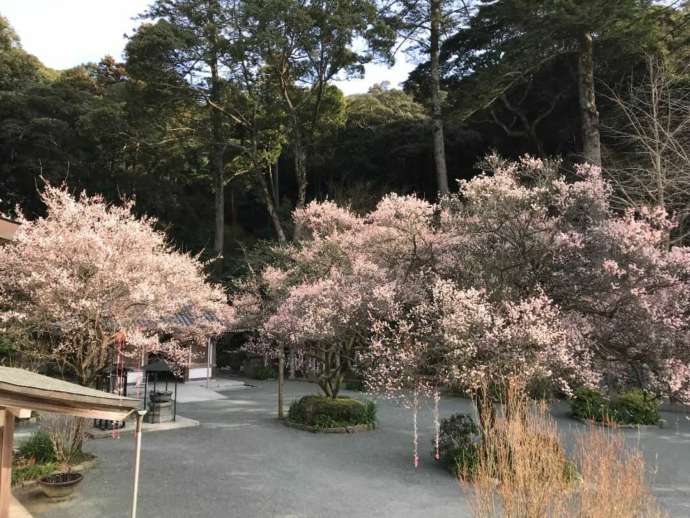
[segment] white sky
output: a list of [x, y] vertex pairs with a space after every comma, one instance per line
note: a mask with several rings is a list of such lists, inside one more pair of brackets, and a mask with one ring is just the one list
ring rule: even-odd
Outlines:
[[[120, 60], [126, 41], [123, 34], [131, 34], [140, 21], [131, 19], [147, 8], [149, 0], [0, 0], [0, 13], [7, 18], [20, 37], [25, 50], [39, 58], [46, 66], [57, 69], [63, 69], [87, 62], [97, 62], [104, 56], [109, 54]], [[388, 80], [392, 87], [397, 87], [415, 66], [405, 61], [405, 55], [400, 55], [395, 66], [390, 69], [382, 65], [367, 65], [365, 78], [338, 82], [338, 86], [347, 94], [366, 92], [371, 85]]]

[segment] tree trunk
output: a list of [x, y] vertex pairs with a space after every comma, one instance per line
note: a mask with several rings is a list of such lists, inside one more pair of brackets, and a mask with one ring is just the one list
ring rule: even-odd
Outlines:
[[222, 130], [222, 114], [217, 108], [221, 103], [220, 82], [218, 72], [217, 60], [213, 59], [210, 65], [211, 71], [210, 112], [212, 139], [210, 163], [215, 193], [215, 200], [214, 204], [215, 216], [214, 241], [214, 251], [218, 258], [218, 262], [222, 268], [224, 249], [225, 206], [224, 197], [224, 146]]
[[319, 377], [318, 385], [323, 391], [325, 396], [335, 400], [338, 395], [344, 379], [343, 364], [342, 364], [339, 352], [334, 352], [324, 351], [322, 355], [322, 371]]
[[269, 187], [263, 172], [258, 174], [265, 204], [277, 236], [280, 243], [285, 243], [287, 239], [278, 214], [274, 204], [274, 198], [269, 190]]
[[[294, 161], [294, 165], [298, 191], [297, 201], [295, 208], [300, 209], [304, 208], [306, 201], [307, 178], [306, 163], [306, 150], [304, 144], [303, 137], [299, 129], [295, 129], [293, 145]], [[302, 230], [301, 225], [296, 223], [293, 237], [295, 241], [301, 239]]]
[[235, 190], [231, 187], [229, 191], [229, 204], [230, 224], [233, 225], [237, 223], [237, 208], [235, 202]]
[[279, 169], [279, 158], [274, 165], [273, 176], [272, 175], [273, 184], [272, 188], [275, 207], [278, 209], [280, 208], [280, 192]]
[[602, 162], [601, 157], [601, 148], [599, 124], [599, 115], [596, 104], [593, 66], [593, 45], [592, 34], [586, 32], [581, 35], [578, 62], [578, 82], [582, 140], [582, 154], [584, 159], [591, 164], [600, 166]]
[[441, 0], [431, 0], [430, 9], [431, 26], [430, 43], [431, 73], [432, 128], [433, 140], [433, 152], [437, 183], [437, 189], [440, 195], [445, 195], [449, 193], [449, 189], [446, 162], [440, 87], [440, 67], [439, 63], [441, 20], [442, 15], [441, 8]]
[[214, 184], [215, 196], [214, 203], [215, 217], [214, 240], [214, 251], [220, 263], [222, 262], [224, 247], [224, 229], [225, 225], [224, 208], [225, 204], [224, 197], [224, 180], [222, 160], [216, 156], [214, 159]]
[[284, 416], [284, 350], [281, 349], [278, 360], [278, 418], [283, 420]]

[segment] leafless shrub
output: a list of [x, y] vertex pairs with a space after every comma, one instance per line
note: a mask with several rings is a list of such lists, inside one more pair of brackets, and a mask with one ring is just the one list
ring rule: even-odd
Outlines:
[[638, 449], [627, 446], [620, 431], [593, 428], [577, 435], [574, 463], [567, 458], [555, 421], [548, 411], [546, 404], [530, 402], [518, 389], [509, 389], [503, 413], [492, 420], [482, 419], [491, 426], [484, 426], [479, 465], [471, 477], [462, 478], [461, 483], [470, 498], [473, 514], [476, 518], [611, 518], [659, 518], [665, 515], [658, 507], [647, 483], [644, 459]]
[[81, 453], [81, 449], [85, 438], [85, 421], [83, 418], [54, 414], [42, 414], [40, 420], [40, 429], [48, 434], [53, 445], [56, 461], [64, 466], [68, 467], [73, 464]]

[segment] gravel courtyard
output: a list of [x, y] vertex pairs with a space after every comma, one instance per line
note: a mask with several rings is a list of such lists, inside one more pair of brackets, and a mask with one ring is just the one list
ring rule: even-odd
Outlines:
[[[201, 421], [200, 427], [144, 434], [139, 515], [146, 518], [239, 517], [349, 518], [380, 517], [428, 518], [469, 516], [469, 509], [458, 483], [431, 459], [432, 421], [428, 410], [420, 416], [421, 431], [420, 444], [422, 463], [416, 471], [412, 465], [411, 413], [385, 401], [379, 401], [379, 427], [376, 431], [349, 435], [333, 434], [313, 434], [288, 428], [275, 419], [275, 383], [250, 381], [255, 387], [224, 392], [225, 399], [180, 404], [178, 410], [181, 415]], [[88, 443], [87, 448], [99, 457], [98, 465], [87, 473], [76, 497], [68, 502], [49, 504], [39, 498], [23, 502], [36, 517], [112, 518], [129, 516], [133, 451], [131, 435], [123, 435], [119, 440], [99, 439]], [[625, 432], [629, 439], [642, 447], [650, 465], [657, 468], [653, 483], [655, 492], [672, 516], [690, 517], [690, 421], [681, 414], [664, 414], [669, 424], [665, 429]], [[287, 401], [317, 391], [316, 386], [299, 382], [287, 382]], [[442, 403], [442, 415], [470, 411], [469, 402], [461, 399], [444, 399]], [[557, 406], [554, 410], [565, 436], [582, 425], [567, 418], [563, 407]]]

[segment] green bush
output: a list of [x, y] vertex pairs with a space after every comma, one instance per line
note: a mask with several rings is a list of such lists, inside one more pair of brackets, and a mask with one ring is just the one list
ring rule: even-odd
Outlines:
[[612, 419], [609, 402], [605, 396], [597, 390], [586, 388], [581, 388], [576, 390], [574, 396], [571, 401], [571, 409], [572, 413], [575, 417], [602, 422]]
[[598, 391], [591, 389], [578, 389], [571, 403], [571, 409], [574, 416], [584, 419], [600, 422], [611, 422], [621, 424], [645, 425], [656, 424], [660, 421], [659, 403], [642, 390], [635, 389], [624, 392], [612, 398], [608, 398]]
[[346, 397], [339, 397], [334, 399], [318, 395], [304, 396], [290, 405], [288, 419], [293, 422], [320, 428], [330, 428], [343, 426], [364, 425], [374, 426], [376, 419], [376, 405], [371, 401], [364, 402]]
[[263, 366], [257, 368], [254, 373], [254, 378], [258, 380], [262, 380], [275, 379], [277, 378], [277, 373], [275, 369], [269, 366], [263, 367]]
[[454, 475], [471, 478], [479, 462], [479, 429], [469, 414], [455, 414], [441, 420], [439, 439], [439, 459]]
[[251, 358], [244, 362], [243, 371], [245, 376], [259, 380], [277, 379], [277, 371], [273, 366], [269, 365], [263, 366], [263, 360], [255, 358]]
[[364, 391], [364, 386], [362, 378], [353, 377], [345, 380], [345, 384], [344, 385], [345, 389], [353, 391], [360, 391], [358, 392]]
[[611, 404], [616, 422], [626, 424], [634, 424], [651, 425], [659, 423], [660, 419], [659, 410], [659, 404], [657, 400], [651, 398], [648, 394], [641, 390], [637, 389], [633, 389], [625, 392], [615, 397]]
[[12, 485], [16, 485], [26, 481], [35, 480], [52, 473], [57, 470], [58, 466], [54, 463], [46, 463], [44, 464], [30, 464], [22, 466], [13, 467], [12, 474]]
[[28, 460], [32, 459], [36, 464], [43, 464], [55, 462], [56, 458], [54, 447], [49, 435], [44, 431], [40, 430], [33, 433], [28, 440], [21, 445], [18, 450], [19, 456], [23, 459]]
[[541, 401], [546, 401], [551, 400], [554, 398], [556, 391], [553, 381], [548, 377], [538, 377], [531, 380], [526, 387], [527, 393], [530, 399]]

